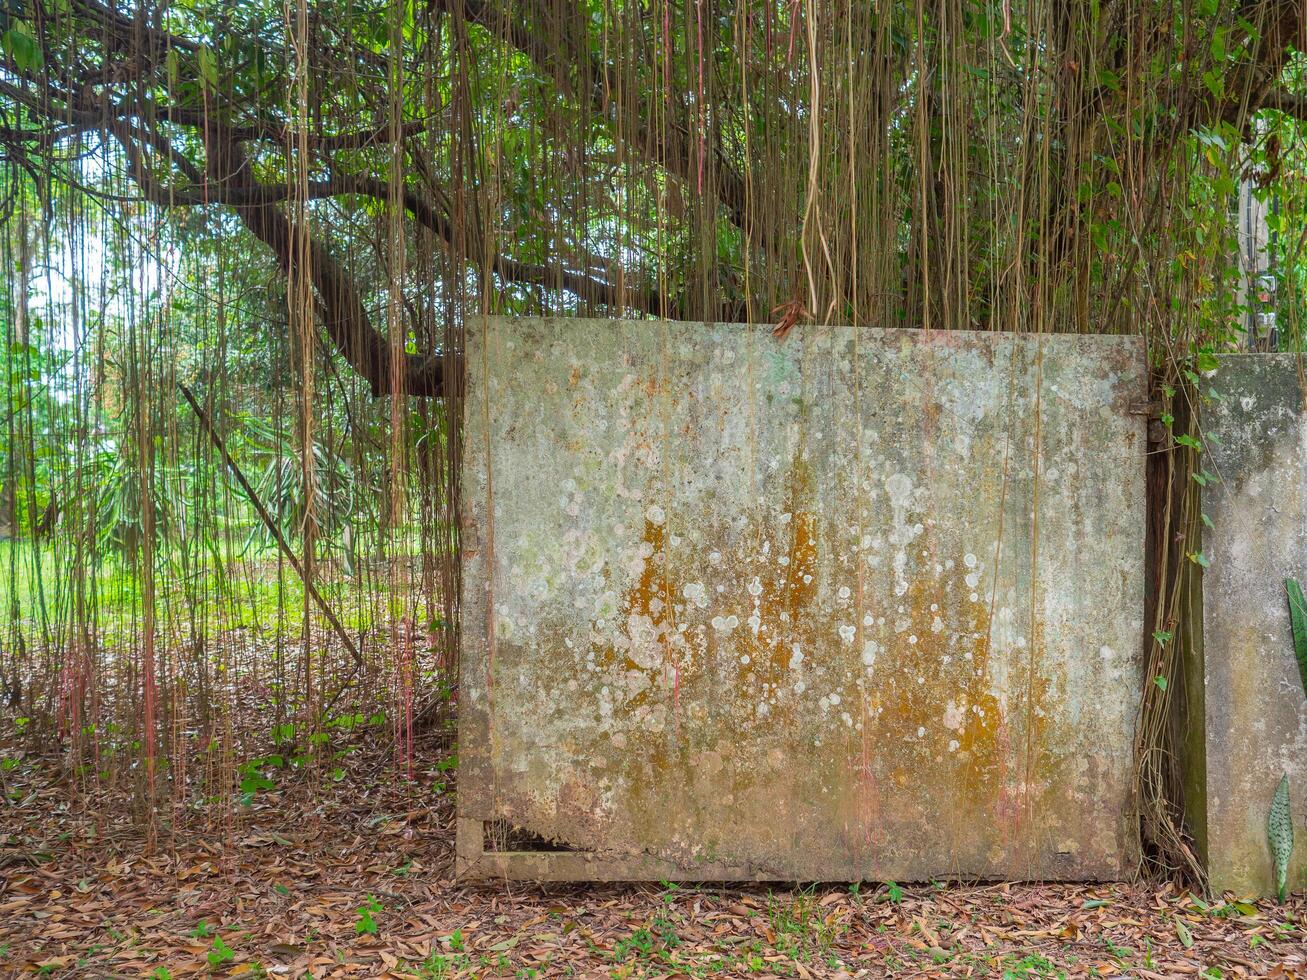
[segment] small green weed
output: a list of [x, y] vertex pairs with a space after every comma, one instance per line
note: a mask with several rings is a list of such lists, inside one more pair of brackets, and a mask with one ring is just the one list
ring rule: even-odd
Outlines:
[[235, 959], [235, 953], [223, 940], [220, 936], [214, 936], [213, 949], [207, 954], [206, 958], [211, 968], [215, 968]]
[[653, 953], [655, 946], [655, 938], [652, 932], [647, 928], [642, 927], [635, 930], [629, 938], [620, 941], [616, 944], [614, 952], [615, 958], [620, 962], [624, 962], [633, 955], [639, 957], [647, 957]]
[[1006, 967], [1002, 975], [1003, 980], [1034, 980], [1034, 978], [1047, 978], [1047, 980], [1064, 980], [1067, 975], [1064, 971], [1056, 968], [1054, 964], [1045, 957], [1037, 954], [1031, 954]]
[[382, 906], [374, 896], [368, 895], [366, 902], [356, 910], [357, 918], [354, 927], [356, 935], [368, 934], [375, 936], [378, 932], [378, 925], [374, 915], [382, 910]]
[[432, 953], [416, 967], [417, 976], [425, 980], [442, 980], [452, 974], [448, 959], [442, 955], [436, 953]]

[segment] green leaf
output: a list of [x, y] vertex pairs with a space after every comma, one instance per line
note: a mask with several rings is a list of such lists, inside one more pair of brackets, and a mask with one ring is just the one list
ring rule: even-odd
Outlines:
[[165, 58], [165, 64], [167, 83], [170, 90], [176, 90], [178, 84], [180, 73], [180, 60], [178, 52], [176, 48], [169, 48]]
[[1202, 552], [1192, 552], [1187, 555], [1188, 559], [1205, 569], [1210, 567], [1210, 559], [1205, 556]]
[[242, 794], [254, 795], [261, 791], [276, 790], [276, 784], [255, 769], [244, 774], [239, 787]]
[[1193, 436], [1186, 434], [1176, 435], [1176, 442], [1181, 445], [1194, 449], [1196, 451], [1201, 452], [1202, 448], [1201, 442]]
[[367, 901], [357, 909], [358, 918], [355, 924], [355, 931], [357, 935], [367, 934], [374, 935], [378, 934], [378, 926], [374, 917], [374, 913], [381, 911], [382, 906], [373, 896], [369, 895]]
[[1174, 923], [1176, 932], [1179, 939], [1184, 948], [1188, 949], [1192, 947], [1194, 942], [1191, 932], [1182, 920], [1175, 918]]
[[233, 950], [227, 946], [220, 936], [214, 936], [213, 951], [208, 953], [206, 958], [211, 967], [216, 967], [224, 963], [233, 959], [235, 955]]
[[24, 21], [14, 21], [12, 26], [0, 36], [0, 46], [12, 59], [19, 71], [36, 72], [43, 65], [43, 54], [39, 43]]
[[1164, 645], [1171, 641], [1173, 635], [1171, 631], [1155, 630], [1152, 635], [1155, 640], [1161, 645]]
[[1166, 676], [1159, 675], [1154, 678], [1154, 682], [1157, 687], [1164, 692], [1167, 690], [1168, 682]]
[[1268, 840], [1273, 858], [1278, 899], [1282, 903], [1287, 899], [1287, 883], [1289, 863], [1294, 847], [1294, 838], [1290, 805], [1288, 776], [1284, 773], [1277, 787], [1268, 814]]
[[1224, 96], [1224, 80], [1220, 73], [1213, 69], [1209, 69], [1203, 73], [1202, 78], [1203, 83], [1215, 98], [1219, 99]]
[[1226, 28], [1218, 28], [1213, 34], [1209, 45], [1210, 53], [1215, 61], [1220, 62], [1225, 60], [1227, 52], [1225, 40]]
[[1294, 651], [1305, 696], [1307, 696], [1307, 601], [1299, 584], [1294, 579], [1286, 578], [1284, 582], [1289, 604]]
[[212, 89], [217, 87], [218, 74], [216, 58], [211, 49], [206, 45], [201, 45], [197, 51], [197, 65], [201, 79], [205, 86]]

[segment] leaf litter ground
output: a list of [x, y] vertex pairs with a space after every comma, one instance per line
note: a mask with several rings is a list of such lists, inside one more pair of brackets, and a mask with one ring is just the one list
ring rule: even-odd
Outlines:
[[128, 788], [71, 792], [62, 761], [0, 743], [4, 797], [0, 810], [0, 974], [101, 977], [273, 976], [304, 977], [756, 976], [801, 977], [1307, 977], [1307, 900], [1297, 895], [1287, 904], [1202, 899], [1168, 886], [932, 883], [917, 885], [764, 887], [466, 884], [453, 881], [453, 772], [447, 736], [419, 738], [413, 781], [397, 778], [393, 756], [361, 736], [355, 751], [314, 771], [261, 782], [246, 803], [176, 807], [153, 827], [133, 818]]

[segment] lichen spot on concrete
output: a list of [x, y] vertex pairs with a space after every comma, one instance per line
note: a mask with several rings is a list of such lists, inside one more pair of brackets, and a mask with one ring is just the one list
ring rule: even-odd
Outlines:
[[612, 619], [617, 613], [618, 609], [617, 594], [610, 590], [603, 593], [596, 597], [595, 602], [595, 614], [597, 618], [604, 619]]
[[700, 608], [706, 608], [708, 604], [707, 593], [704, 585], [700, 582], [694, 582], [684, 585], [682, 592], [683, 596]]
[[879, 646], [875, 640], [868, 639], [864, 642], [861, 655], [861, 661], [863, 665], [869, 668], [873, 668], [875, 664]]
[[889, 496], [892, 507], [905, 509], [910, 506], [913, 486], [911, 479], [903, 473], [894, 473], [885, 479], [885, 488]]
[[943, 720], [944, 725], [951, 730], [960, 730], [964, 724], [965, 718], [965, 710], [955, 702], [951, 700], [946, 705]]

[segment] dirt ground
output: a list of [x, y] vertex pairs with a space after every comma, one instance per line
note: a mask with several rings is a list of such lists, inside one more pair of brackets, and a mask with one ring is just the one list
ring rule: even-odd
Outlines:
[[1307, 899], [1300, 895], [1286, 905], [1200, 899], [1171, 887], [925, 883], [792, 887], [467, 885], [452, 881], [454, 772], [447, 748], [435, 743], [419, 747], [414, 781], [398, 779], [389, 755], [353, 752], [346, 765], [262, 785], [242, 804], [175, 807], [152, 827], [132, 817], [127, 792], [70, 795], [61, 761], [5, 746], [0, 829], [0, 974], [59, 977], [285, 976], [290, 977], [669, 977], [696, 976], [867, 977], [1307, 977]]

